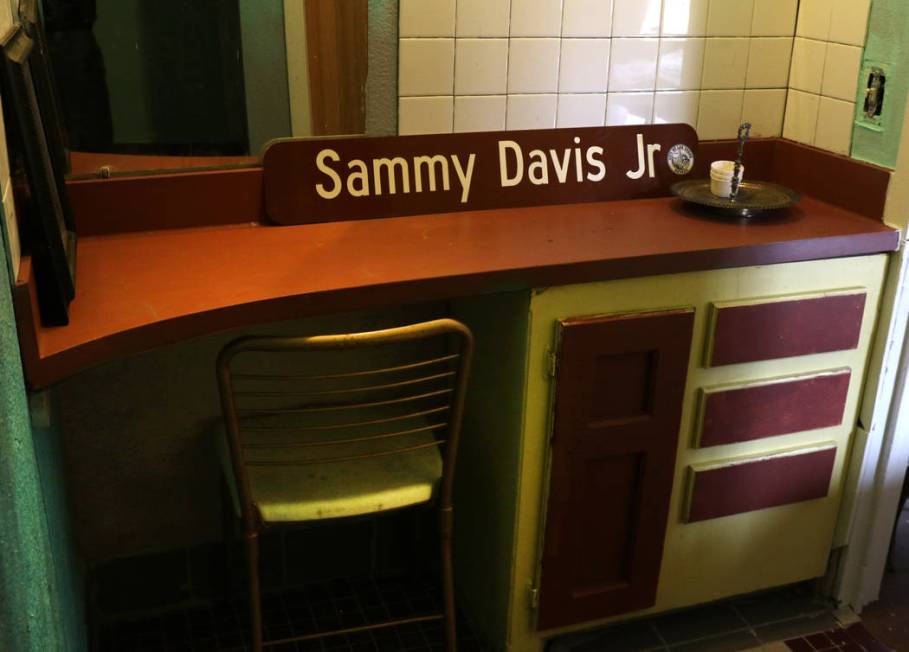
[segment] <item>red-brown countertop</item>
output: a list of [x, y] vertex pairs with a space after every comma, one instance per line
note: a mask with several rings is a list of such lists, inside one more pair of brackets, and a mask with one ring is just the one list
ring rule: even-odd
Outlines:
[[702, 215], [669, 198], [500, 210], [283, 227], [243, 225], [84, 237], [79, 244], [76, 299], [71, 306], [71, 323], [65, 327], [42, 328], [38, 319], [29, 260], [24, 261], [14, 296], [27, 379], [32, 387], [44, 387], [95, 364], [197, 335], [263, 322], [418, 301], [627, 277], [861, 255], [897, 250], [900, 233], [875, 220], [807, 196], [795, 209], [747, 224]]

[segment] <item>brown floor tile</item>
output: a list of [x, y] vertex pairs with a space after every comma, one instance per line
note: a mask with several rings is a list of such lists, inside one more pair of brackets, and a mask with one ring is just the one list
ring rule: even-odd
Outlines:
[[835, 646], [834, 642], [824, 631], [804, 637], [812, 645], [814, 650], [826, 650]]

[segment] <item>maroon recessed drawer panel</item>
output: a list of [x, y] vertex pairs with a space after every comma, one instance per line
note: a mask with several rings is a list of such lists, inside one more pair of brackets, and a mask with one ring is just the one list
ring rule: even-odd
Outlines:
[[699, 448], [747, 441], [842, 424], [851, 373], [848, 369], [836, 372], [758, 385], [712, 390], [707, 388], [702, 395]]
[[836, 453], [836, 447], [831, 447], [802, 453], [791, 453], [745, 462], [731, 463], [727, 466], [698, 470], [692, 468], [691, 489], [687, 522], [696, 522], [778, 506], [822, 498], [828, 494]]
[[709, 349], [707, 366], [718, 366], [835, 351], [855, 349], [858, 344], [866, 298], [866, 292], [808, 298], [798, 298], [745, 305], [716, 305], [712, 345]]

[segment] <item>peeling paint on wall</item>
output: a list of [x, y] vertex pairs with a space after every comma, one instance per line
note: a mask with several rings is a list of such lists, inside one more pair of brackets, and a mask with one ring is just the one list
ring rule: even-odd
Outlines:
[[853, 139], [852, 158], [891, 168], [895, 167], [899, 150], [900, 138], [909, 89], [909, 16], [909, 4], [904, 0], [873, 0], [869, 22], [869, 29], [860, 77], [860, 88], [864, 88], [873, 67], [881, 67], [886, 75], [885, 99], [882, 114], [876, 119], [866, 118], [863, 111], [864, 98], [860, 96], [857, 108]]

